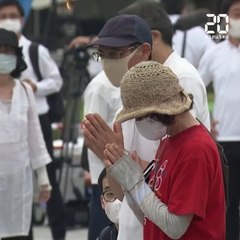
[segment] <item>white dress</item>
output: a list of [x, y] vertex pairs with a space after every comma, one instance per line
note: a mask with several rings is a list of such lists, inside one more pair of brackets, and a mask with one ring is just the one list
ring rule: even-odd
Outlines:
[[47, 152], [43, 138], [36, 110], [34, 96], [30, 86], [23, 86], [18, 80], [14, 80], [15, 84], [11, 101], [9, 112], [7, 111], [6, 107], [0, 100], [0, 238], [27, 235], [30, 227], [33, 194], [32, 177], [32, 171], [49, 163], [51, 160]]

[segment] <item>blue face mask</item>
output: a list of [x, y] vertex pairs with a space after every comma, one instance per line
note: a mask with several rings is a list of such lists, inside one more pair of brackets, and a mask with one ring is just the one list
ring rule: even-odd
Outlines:
[[156, 140], [162, 139], [167, 133], [167, 126], [158, 121], [155, 120], [151, 118], [148, 117], [141, 120], [137, 120], [136, 122], [136, 126], [140, 134], [147, 139], [155, 141]]
[[15, 55], [9, 54], [0, 53], [0, 74], [9, 74], [16, 68], [17, 58]]

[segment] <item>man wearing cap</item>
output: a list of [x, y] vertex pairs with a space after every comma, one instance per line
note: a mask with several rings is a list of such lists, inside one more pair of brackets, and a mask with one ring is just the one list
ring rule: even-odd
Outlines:
[[146, 219], [141, 218], [144, 225], [144, 240], [154, 240], [158, 239], [165, 240], [171, 239], [192, 240], [225, 240], [225, 204], [224, 189], [221, 162], [216, 144], [205, 127], [196, 120], [189, 111], [192, 105], [192, 101], [178, 82], [176, 75], [167, 67], [155, 62], [150, 61], [141, 63], [131, 68], [124, 76], [121, 82], [121, 95], [123, 108], [116, 118], [119, 123], [132, 119], [136, 119], [136, 127], [145, 138], [152, 140], [160, 139], [161, 143], [156, 155], [153, 167], [147, 180], [144, 176], [140, 165], [134, 161], [121, 145], [114, 144], [107, 144], [104, 152], [106, 164], [110, 175], [120, 183], [126, 195], [131, 197], [130, 205], [139, 207], [134, 209], [140, 219], [142, 213]]
[[[101, 42], [106, 40], [111, 47], [105, 47], [104, 44], [98, 50], [97, 56], [102, 58], [104, 71], [97, 75], [90, 83], [84, 93], [84, 114], [95, 113], [100, 114], [107, 124], [112, 127], [114, 117], [117, 111], [121, 106], [120, 91], [119, 87], [116, 87], [120, 81], [123, 75], [128, 69], [128, 63], [133, 64], [148, 59], [151, 51], [151, 32], [144, 20], [136, 16], [120, 16], [117, 22], [109, 20], [106, 29], [98, 35], [104, 36], [108, 31], [112, 31], [117, 34], [114, 38], [102, 38], [93, 43], [101, 46]], [[101, 192], [97, 184], [97, 180], [104, 166], [103, 160], [97, 156], [90, 150], [88, 150], [89, 165], [92, 185], [92, 190], [90, 210], [90, 222], [89, 226], [88, 239], [95, 240], [101, 229], [107, 225], [105, 213], [102, 210], [99, 200]], [[128, 33], [128, 38], [122, 39], [118, 36], [123, 32]], [[115, 84], [112, 84], [109, 79], [115, 80]]]
[[[0, 0], [0, 28], [4, 28], [13, 31], [18, 35], [19, 41], [19, 46], [23, 47], [23, 54], [28, 67], [26, 70], [21, 73], [20, 80], [29, 84], [33, 89], [37, 105], [37, 109], [42, 130], [47, 148], [50, 156], [53, 160], [52, 131], [48, 113], [49, 111], [49, 106], [47, 100], [47, 96], [53, 93], [60, 91], [63, 81], [56, 64], [51, 57], [48, 50], [43, 45], [38, 45], [37, 52], [38, 50], [38, 60], [39, 70], [43, 79], [39, 79], [37, 74], [34, 70], [33, 64], [30, 58], [30, 46], [32, 46], [32, 42], [25, 37], [21, 33], [24, 22], [24, 11], [18, 0]], [[56, 178], [56, 162], [54, 161], [47, 165], [47, 169], [52, 188], [52, 194], [50, 199], [47, 204], [47, 212], [50, 226], [54, 240], [64, 240], [66, 231], [65, 220], [64, 205], [60, 190]]]
[[[180, 83], [185, 89], [189, 93], [193, 94], [195, 101], [192, 112], [210, 129], [210, 122], [207, 102], [206, 89], [196, 69], [188, 62], [184, 59], [180, 57], [173, 50], [171, 46], [172, 42], [172, 30], [171, 23], [163, 9], [156, 3], [147, 3], [140, 3], [137, 9], [126, 10], [126, 12], [131, 14], [135, 13], [145, 18], [152, 30], [153, 39], [151, 56], [154, 60], [162, 63], [170, 67], [179, 78]], [[127, 121], [121, 125], [115, 124], [114, 127], [115, 135], [112, 130], [106, 126], [99, 115], [86, 115], [86, 128], [84, 132], [86, 142], [91, 149], [103, 160], [103, 150], [106, 144], [110, 142], [124, 142], [124, 147], [131, 152], [136, 150], [139, 156], [143, 159], [149, 162], [154, 158], [159, 142], [160, 141], [150, 141], [141, 135], [136, 128], [135, 119]], [[135, 238], [142, 239], [142, 226], [129, 208], [124, 197], [121, 213], [120, 211], [120, 220], [119, 239], [129, 240]], [[102, 30], [99, 34], [99, 40], [102, 45], [106, 39], [111, 38], [115, 33], [120, 40], [128, 38], [129, 34], [123, 34], [129, 30], [123, 27], [119, 28], [118, 21], [124, 17], [120, 15], [109, 20], [104, 26]], [[119, 86], [122, 77], [114, 78], [115, 71], [120, 72], [116, 70], [119, 62], [121, 66], [121, 59], [112, 60], [110, 56], [105, 56], [102, 51], [108, 48], [99, 45], [99, 49], [98, 56], [102, 57], [104, 67], [105, 61], [109, 67], [107, 68], [109, 79], [114, 85]], [[138, 62], [128, 61], [128, 69]], [[108, 26], [109, 21], [112, 26], [116, 27], [115, 31]], [[120, 187], [118, 196], [120, 199], [124, 196], [120, 194], [121, 189]], [[114, 71], [110, 71], [113, 65]], [[107, 41], [105, 45], [110, 44]], [[123, 137], [121, 130], [122, 125]], [[112, 24], [114, 21], [116, 25]], [[111, 29], [111, 31], [106, 30]]]
[[201, 61], [199, 67], [199, 71], [206, 85], [213, 83], [214, 97], [213, 124], [214, 133], [216, 138], [224, 148], [225, 153], [229, 163], [229, 206], [227, 210], [227, 240], [239, 240], [239, 231], [240, 227], [239, 214], [240, 186], [240, 129], [239, 125], [240, 119], [240, 112], [236, 108], [240, 103], [240, 96], [238, 90], [240, 86], [240, 70], [239, 66], [240, 60], [240, 0], [226, 0], [223, 5], [222, 12], [228, 14], [229, 18], [229, 30], [228, 35], [225, 40], [218, 44], [210, 50], [206, 52]]

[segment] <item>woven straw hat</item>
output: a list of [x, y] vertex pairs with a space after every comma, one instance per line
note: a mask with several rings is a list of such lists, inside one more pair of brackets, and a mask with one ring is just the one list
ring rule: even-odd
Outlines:
[[121, 84], [121, 96], [123, 105], [123, 109], [117, 116], [116, 121], [123, 122], [130, 119], [135, 118], [142, 117], [152, 113], [156, 113], [170, 115], [174, 115], [179, 114], [189, 109], [192, 103], [192, 101], [179, 84], [177, 76], [171, 71], [169, 67], [163, 66], [162, 64], [152, 61], [148, 61], [146, 62], [142, 62], [136, 65], [129, 70], [123, 77]]

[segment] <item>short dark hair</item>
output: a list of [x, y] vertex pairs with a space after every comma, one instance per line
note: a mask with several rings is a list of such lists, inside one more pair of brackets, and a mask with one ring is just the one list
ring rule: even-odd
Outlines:
[[106, 168], [104, 168], [100, 174], [98, 178], [98, 183], [101, 189], [101, 191], [103, 191], [103, 187], [102, 186], [103, 180], [107, 175]]
[[[147, 116], [148, 117], [149, 117], [167, 126], [172, 124], [173, 123], [175, 119], [175, 115], [171, 115], [155, 113], [152, 113]], [[188, 94], [189, 97], [192, 101], [191, 105], [190, 105], [189, 109], [185, 110], [187, 111], [191, 110], [193, 106], [193, 95], [192, 94]], [[181, 93], [182, 98], [185, 98], [186, 97], [181, 91], [180, 95]]]
[[240, 2], [240, 0], [226, 0], [224, 1], [223, 2], [221, 8], [221, 12], [224, 13], [228, 13], [228, 12], [232, 5], [238, 2]]
[[171, 46], [172, 46], [173, 27], [172, 26], [171, 22], [166, 12], [161, 6], [159, 3], [153, 2], [148, 2], [145, 1], [141, 2], [136, 2], [123, 9], [118, 12], [120, 14], [130, 14], [137, 15], [145, 20], [148, 24], [151, 29], [152, 30], [156, 30], [160, 31], [162, 36], [162, 40], [167, 44]]
[[161, 2], [163, 6], [167, 12], [167, 13], [171, 15], [172, 14], [181, 14], [183, 10], [183, 9], [187, 3], [187, 0], [162, 0]]
[[22, 6], [19, 2], [18, 0], [3, 0], [1, 1], [0, 2], [0, 10], [5, 7], [11, 6], [15, 6], [18, 10], [21, 16], [24, 17], [25, 13], [24, 15], [24, 10]]

